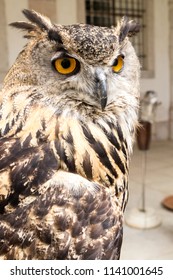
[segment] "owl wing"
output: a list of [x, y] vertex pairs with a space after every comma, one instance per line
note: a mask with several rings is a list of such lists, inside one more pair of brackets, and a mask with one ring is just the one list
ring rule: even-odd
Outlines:
[[37, 147], [31, 147], [28, 145], [29, 137], [23, 144], [19, 139], [13, 138], [3, 138], [0, 143], [0, 153], [1, 157], [0, 164], [0, 174], [1, 178], [0, 183], [0, 207], [1, 212], [0, 217], [0, 259], [119, 259], [122, 239], [122, 213], [118, 207], [118, 203], [115, 201], [116, 197], [112, 197], [107, 189], [78, 175], [58, 169], [58, 163], [49, 145], [45, 143]]

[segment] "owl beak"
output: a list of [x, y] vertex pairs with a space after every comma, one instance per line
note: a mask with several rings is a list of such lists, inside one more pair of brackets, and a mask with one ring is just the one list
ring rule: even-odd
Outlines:
[[105, 75], [101, 72], [97, 71], [99, 72], [96, 72], [96, 91], [99, 97], [102, 110], [102, 112], [105, 108], [107, 103], [107, 86], [106, 79]]

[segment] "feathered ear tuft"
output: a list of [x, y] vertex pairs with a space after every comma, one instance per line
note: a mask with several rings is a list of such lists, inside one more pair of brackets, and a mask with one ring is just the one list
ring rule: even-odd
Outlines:
[[23, 9], [23, 13], [25, 16], [30, 22], [26, 22], [22, 21], [11, 23], [10, 26], [17, 28], [22, 29], [29, 32], [29, 34], [24, 37], [32, 37], [33, 33], [32, 36], [30, 33], [33, 31], [37, 32], [42, 31], [47, 31], [51, 30], [53, 25], [52, 24], [50, 20], [46, 17], [32, 10]]
[[47, 18], [47, 17], [40, 14], [33, 10], [29, 10], [25, 9], [24, 8], [23, 13], [28, 20], [36, 25], [42, 30], [50, 30], [52, 28], [52, 24], [49, 18]]
[[9, 24], [10, 26], [21, 29], [26, 30], [29, 32], [34, 31], [36, 28], [36, 26], [31, 23], [23, 22], [24, 21], [20, 21], [18, 22], [14, 22]]
[[134, 35], [138, 32], [139, 32], [140, 28], [140, 25], [136, 22], [134, 20], [130, 20], [130, 22], [127, 17], [123, 17], [121, 21], [119, 22], [117, 27], [116, 30], [117, 34], [119, 37], [119, 41], [120, 43], [124, 40], [126, 36], [130, 37]]
[[32, 10], [23, 9], [23, 13], [25, 16], [30, 22], [30, 23], [25, 22], [21, 21], [12, 23], [9, 25], [11, 26], [25, 30], [29, 31], [33, 31], [37, 29], [35, 28], [38, 28], [44, 31], [45, 30], [50, 30], [52, 28], [52, 24], [50, 20], [46, 17]]
[[29, 23], [22, 21], [11, 23], [10, 26], [28, 31], [28, 34], [23, 37], [28, 38], [33, 37], [37, 34], [43, 31], [43, 32], [46, 31], [50, 40], [53, 40], [59, 43], [62, 43], [60, 35], [57, 32], [54, 28], [54, 26], [51, 22], [50, 19], [33, 10], [29, 10], [25, 9], [24, 8], [23, 13], [28, 20], [30, 21]]

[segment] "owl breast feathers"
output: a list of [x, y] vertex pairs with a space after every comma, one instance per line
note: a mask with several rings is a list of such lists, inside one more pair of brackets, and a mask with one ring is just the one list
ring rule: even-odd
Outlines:
[[34, 11], [24, 10], [23, 13], [30, 22], [14, 22], [12, 26], [24, 30], [28, 42], [5, 77], [3, 87], [0, 93], [0, 259], [115, 259], [119, 259], [122, 240], [123, 214], [128, 198], [128, 174], [129, 162], [137, 120], [139, 85], [139, 64], [138, 59], [128, 37], [136, 33], [140, 27], [133, 21], [123, 18], [116, 27], [109, 28], [78, 24], [65, 26], [54, 24], [47, 18]]

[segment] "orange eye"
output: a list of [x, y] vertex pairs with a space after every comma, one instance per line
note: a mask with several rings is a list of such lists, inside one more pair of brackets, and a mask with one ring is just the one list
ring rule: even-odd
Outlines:
[[121, 56], [119, 56], [116, 58], [112, 67], [113, 72], [115, 73], [119, 73], [122, 69], [124, 65], [124, 60], [123, 59], [124, 57], [120, 55]]
[[63, 58], [59, 58], [54, 61], [54, 66], [58, 73], [59, 71], [59, 73], [64, 75], [71, 74], [75, 71], [77, 66], [77, 62], [76, 59], [69, 57], [65, 57]]

